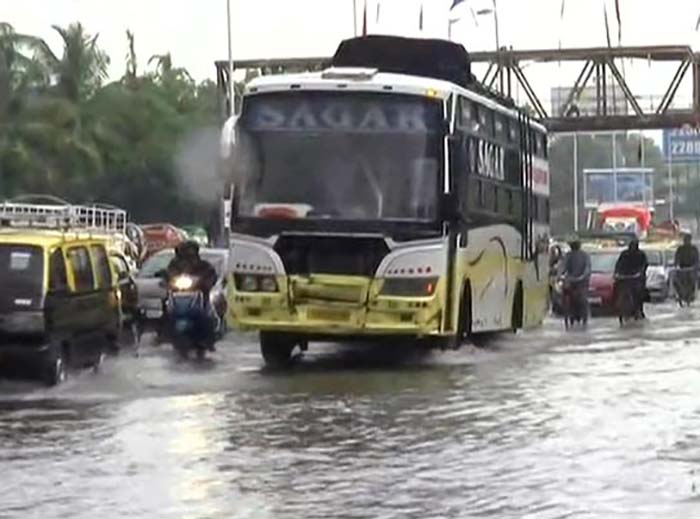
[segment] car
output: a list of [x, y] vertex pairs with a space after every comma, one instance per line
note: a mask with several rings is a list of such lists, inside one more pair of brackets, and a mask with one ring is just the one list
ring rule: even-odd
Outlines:
[[588, 300], [591, 311], [594, 314], [612, 315], [615, 311], [614, 290], [614, 276], [615, 266], [621, 250], [613, 249], [604, 249], [595, 251], [589, 253], [591, 261], [591, 275], [588, 293]]
[[209, 245], [209, 237], [207, 232], [205, 228], [199, 226], [191, 225], [189, 226], [184, 226], [183, 229], [187, 234], [187, 238], [196, 241], [201, 247], [205, 247]]
[[140, 331], [139, 327], [142, 320], [138, 297], [138, 289], [135, 278], [137, 272], [132, 263], [127, 256], [118, 251], [113, 250], [109, 252], [109, 257], [118, 291], [119, 304], [120, 306], [121, 330], [124, 342], [131, 344], [137, 343], [140, 336]]
[[186, 233], [173, 225], [165, 223], [150, 224], [142, 225], [141, 228], [145, 245], [145, 252], [144, 257], [147, 258], [163, 250], [174, 248], [176, 246], [186, 240]]
[[650, 298], [654, 302], [664, 302], [670, 295], [671, 277], [670, 270], [668, 266], [667, 252], [660, 249], [644, 249], [648, 261], [648, 265], [646, 280], [646, 285]]
[[[0, 319], [0, 367], [12, 374], [28, 374], [41, 379], [48, 385], [55, 385], [63, 381], [69, 368], [99, 367], [107, 350], [113, 347], [118, 338], [120, 323], [119, 295], [108, 256], [110, 244], [108, 239], [70, 228], [71, 219], [77, 212], [74, 206], [38, 206], [22, 203], [0, 203]], [[79, 208], [88, 212], [93, 208]]]
[[[166, 269], [175, 254], [174, 249], [166, 249], [157, 253], [146, 260], [136, 277], [136, 282], [138, 293], [138, 306], [142, 316], [145, 328], [158, 330], [163, 316], [163, 303], [168, 292], [163, 285], [159, 273]], [[201, 258], [212, 264], [217, 273], [217, 282], [210, 294], [212, 304], [223, 321], [226, 309], [225, 296], [226, 278], [228, 270], [228, 250], [223, 249], [201, 248], [200, 253]]]

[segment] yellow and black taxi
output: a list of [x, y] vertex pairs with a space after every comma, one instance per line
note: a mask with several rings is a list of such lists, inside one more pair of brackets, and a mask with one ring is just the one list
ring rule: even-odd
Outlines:
[[0, 205], [0, 322], [0, 371], [11, 375], [32, 373], [51, 385], [58, 384], [64, 379], [69, 368], [99, 367], [109, 346], [117, 340], [120, 324], [119, 291], [109, 257], [109, 240], [91, 233], [88, 225], [80, 225], [73, 208], [4, 203]]

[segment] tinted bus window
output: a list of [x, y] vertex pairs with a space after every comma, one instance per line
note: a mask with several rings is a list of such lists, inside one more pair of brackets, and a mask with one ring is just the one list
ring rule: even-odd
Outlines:
[[93, 269], [89, 254], [86, 247], [76, 247], [70, 249], [68, 253], [69, 264], [74, 276], [75, 284], [75, 291], [80, 292], [91, 291], [95, 289]]
[[92, 245], [90, 249], [94, 259], [96, 268], [95, 275], [96, 273], [97, 288], [103, 288], [108, 287], [112, 285], [112, 275], [108, 259], [104, 247], [101, 245]]

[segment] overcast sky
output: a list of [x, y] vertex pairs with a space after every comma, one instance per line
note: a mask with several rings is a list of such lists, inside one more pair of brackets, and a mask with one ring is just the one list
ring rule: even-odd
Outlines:
[[[16, 30], [43, 36], [55, 50], [60, 50], [60, 42], [50, 26], [80, 21], [91, 31], [100, 35], [99, 43], [112, 57], [111, 76], [116, 79], [123, 74], [126, 49], [125, 30], [135, 31], [140, 64], [143, 68], [151, 55], [170, 51], [176, 64], [187, 68], [196, 79], [214, 78], [213, 60], [227, 57], [226, 0], [0, 0], [0, 19], [14, 25]], [[231, 0], [233, 15], [234, 54], [236, 58], [331, 55], [340, 39], [353, 35], [353, 0]], [[563, 22], [560, 18], [561, 0], [497, 0], [501, 44], [524, 48], [574, 47], [605, 45], [605, 30], [603, 12], [604, 0], [567, 0]], [[622, 45], [687, 44], [700, 47], [700, 33], [695, 32], [695, 23], [700, 11], [699, 0], [621, 0]], [[376, 0], [367, 0], [369, 32], [418, 36], [419, 6], [424, 5], [424, 36], [446, 37], [450, 0], [381, 0], [380, 20], [376, 22]], [[491, 15], [478, 16], [478, 26], [469, 11], [491, 6], [491, 0], [467, 0], [454, 14], [462, 14], [462, 21], [453, 27], [453, 38], [475, 51], [495, 47], [494, 21]], [[528, 72], [542, 96], [546, 98], [549, 86], [572, 84], [580, 67], [555, 69], [532, 66]], [[675, 70], [661, 74], [640, 66], [626, 70], [634, 89], [645, 95], [658, 94]], [[613, 0], [607, 0], [613, 45], [617, 43], [617, 27]], [[364, 0], [357, 0], [360, 28]]]

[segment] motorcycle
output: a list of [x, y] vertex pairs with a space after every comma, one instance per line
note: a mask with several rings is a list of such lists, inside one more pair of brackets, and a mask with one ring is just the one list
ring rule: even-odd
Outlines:
[[627, 322], [633, 320], [640, 320], [642, 316], [640, 309], [639, 299], [644, 297], [638, 287], [644, 273], [639, 272], [631, 275], [616, 274], [614, 278], [615, 280], [615, 300], [618, 318], [621, 326]]
[[198, 278], [185, 274], [181, 274], [172, 278], [168, 284], [168, 291], [165, 308], [166, 332], [179, 356], [186, 360], [192, 350], [196, 353], [197, 359], [201, 360], [205, 358], [207, 350], [211, 349], [214, 339], [212, 331], [213, 327], [207, 308], [204, 293], [198, 286]]
[[587, 326], [589, 310], [588, 308], [587, 289], [588, 287], [583, 284], [584, 276], [576, 277], [570, 277], [564, 276], [560, 279], [563, 304], [564, 323], [567, 330], [577, 323]]
[[696, 267], [680, 267], [675, 269], [674, 276], [674, 287], [676, 295], [676, 299], [680, 307], [689, 306], [691, 305], [695, 298], [695, 291], [696, 282], [695, 277], [696, 271]]

